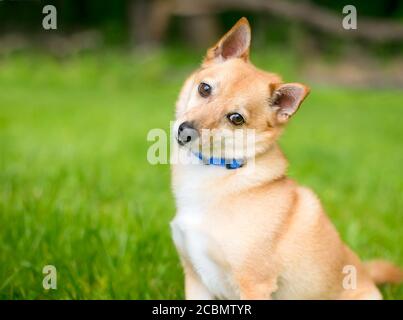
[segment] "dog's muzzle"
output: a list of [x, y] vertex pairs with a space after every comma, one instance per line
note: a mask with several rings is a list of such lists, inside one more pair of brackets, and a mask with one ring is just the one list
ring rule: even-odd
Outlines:
[[190, 122], [186, 121], [181, 124], [180, 125], [178, 129], [177, 138], [178, 143], [183, 146], [184, 145], [192, 141], [196, 140], [198, 136], [198, 132]]

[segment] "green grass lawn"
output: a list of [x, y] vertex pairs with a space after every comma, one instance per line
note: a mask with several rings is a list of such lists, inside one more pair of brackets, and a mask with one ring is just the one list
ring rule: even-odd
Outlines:
[[[150, 128], [169, 128], [177, 93], [186, 74], [196, 66], [200, 58], [196, 55], [181, 55], [179, 51], [155, 54], [129, 56], [117, 53], [89, 54], [60, 61], [36, 54], [0, 60], [0, 299], [183, 299], [183, 279], [180, 264], [170, 237], [169, 223], [175, 212], [170, 187], [170, 174], [168, 165], [151, 166], [146, 160], [146, 151], [151, 144], [146, 138]], [[403, 150], [403, 95], [403, 91], [351, 90], [313, 86], [311, 94], [295, 117], [280, 141], [290, 161], [290, 175], [316, 191], [343, 238], [363, 259], [382, 257], [403, 265]], [[288, 81], [300, 80], [293, 71], [295, 59], [273, 54], [269, 56], [261, 54], [256, 57], [257, 64], [285, 74]], [[58, 272], [57, 290], [45, 291], [42, 287], [42, 267], [49, 264], [54, 265]], [[386, 286], [382, 288], [387, 299], [403, 299], [403, 286]]]

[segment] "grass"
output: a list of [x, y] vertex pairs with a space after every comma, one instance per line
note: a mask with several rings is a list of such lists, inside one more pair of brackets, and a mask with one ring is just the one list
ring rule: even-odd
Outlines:
[[[183, 299], [183, 280], [178, 258], [172, 243], [168, 224], [175, 212], [170, 186], [169, 166], [165, 165], [152, 166], [147, 162], [146, 153], [151, 143], [145, 139], [150, 128], [168, 128], [177, 94], [184, 77], [198, 62], [198, 56], [171, 51], [147, 56], [110, 53], [83, 55], [60, 61], [38, 54], [18, 55], [0, 62], [0, 299]], [[343, 238], [364, 259], [383, 257], [403, 265], [403, 198], [402, 144], [403, 91], [351, 90], [314, 86], [311, 94], [280, 141], [291, 163], [290, 175], [316, 191]], [[291, 58], [270, 53], [258, 55], [255, 59], [258, 65], [286, 74], [287, 80], [299, 80], [293, 72], [296, 62]], [[57, 290], [45, 291], [42, 287], [42, 267], [49, 264], [56, 266], [58, 273]], [[403, 286], [386, 286], [381, 289], [387, 299], [403, 299]]]

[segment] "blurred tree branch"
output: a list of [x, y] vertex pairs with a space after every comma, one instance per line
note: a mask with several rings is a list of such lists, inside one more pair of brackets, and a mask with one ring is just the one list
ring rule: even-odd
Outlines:
[[346, 30], [342, 28], [342, 6], [339, 14], [327, 9], [320, 7], [309, 2], [302, 2], [282, 0], [204, 0], [201, 2], [196, 2], [185, 0], [172, 0], [171, 13], [175, 15], [186, 16], [193, 16], [217, 13], [230, 9], [262, 12], [265, 11], [274, 15], [301, 22], [319, 29], [322, 31], [345, 37], [363, 39], [374, 42], [398, 41], [403, 39], [403, 25], [392, 21], [360, 17], [358, 7], [358, 28], [355, 30]]

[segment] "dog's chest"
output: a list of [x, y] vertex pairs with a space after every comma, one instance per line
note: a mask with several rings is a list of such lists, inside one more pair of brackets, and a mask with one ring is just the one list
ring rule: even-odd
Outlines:
[[204, 214], [200, 209], [188, 207], [179, 210], [177, 215], [171, 223], [173, 237], [176, 247], [183, 259], [192, 265], [193, 269], [198, 275], [203, 283], [215, 298], [224, 299], [235, 299], [239, 298], [232, 279], [228, 271], [224, 266], [229, 265], [224, 263], [222, 259], [216, 260], [217, 253], [220, 249], [220, 245], [211, 235], [208, 231], [203, 228], [203, 222]]

